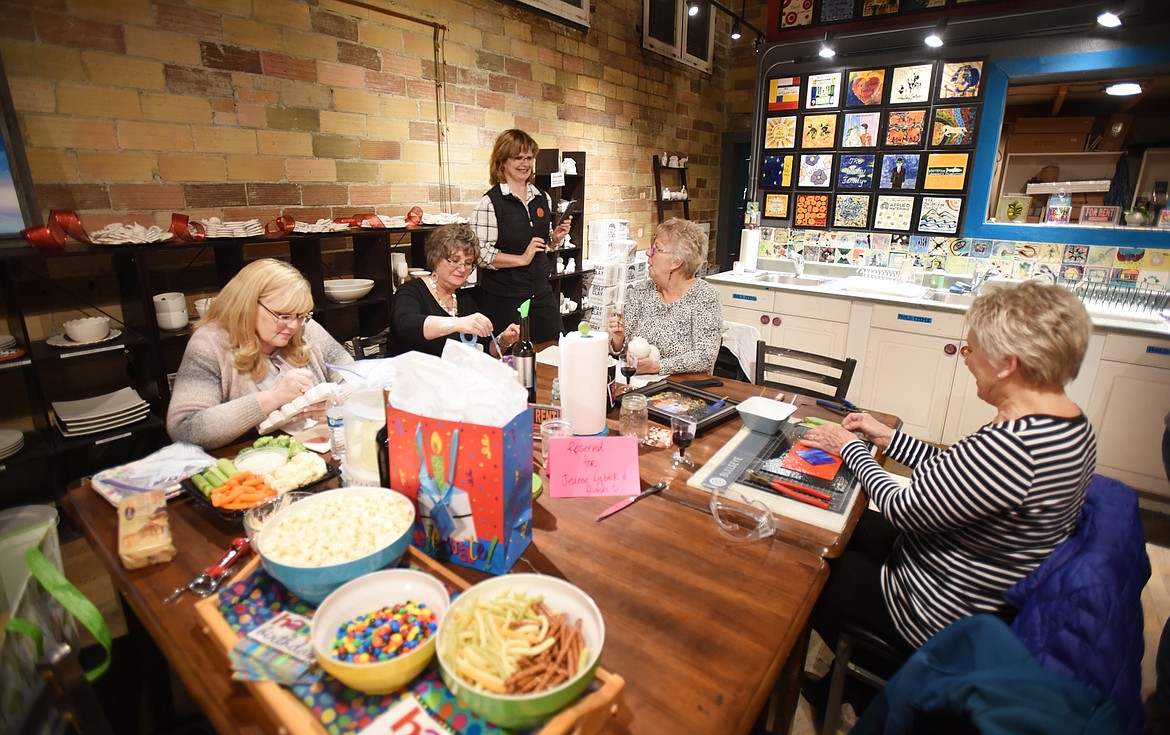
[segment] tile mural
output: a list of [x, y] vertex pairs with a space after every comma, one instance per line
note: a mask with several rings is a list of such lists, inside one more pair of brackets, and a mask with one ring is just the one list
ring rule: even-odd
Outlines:
[[1109, 246], [1093, 246], [973, 239], [926, 235], [899, 235], [882, 233], [762, 227], [758, 257], [764, 259], [784, 258], [790, 250], [799, 250], [808, 262], [836, 263], [858, 266], [899, 267], [906, 260], [928, 269], [937, 267], [955, 275], [968, 275], [991, 264], [1004, 276], [1026, 278], [1045, 266], [1065, 280], [1120, 284], [1142, 283], [1164, 285], [1170, 284], [1170, 250]]

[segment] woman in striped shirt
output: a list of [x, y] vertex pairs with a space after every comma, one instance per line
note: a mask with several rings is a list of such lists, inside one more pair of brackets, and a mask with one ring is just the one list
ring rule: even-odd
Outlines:
[[[1064, 287], [1028, 281], [1014, 287], [986, 291], [973, 301], [967, 316], [969, 353], [964, 360], [975, 379], [979, 398], [998, 409], [994, 421], [944, 451], [886, 427], [866, 413], [853, 413], [837, 424], [815, 428], [805, 436], [812, 445], [841, 456], [858, 477], [878, 512], [867, 510], [843, 555], [831, 563], [831, 576], [813, 614], [813, 626], [831, 648], [847, 618], [905, 648], [916, 648], [951, 622], [976, 613], [1008, 614], [1002, 592], [1034, 570], [1074, 529], [1096, 461], [1095, 434], [1081, 410], [1065, 393], [1064, 386], [1078, 375], [1092, 324], [1082, 304]], [[858, 432], [893, 459], [913, 468], [908, 488], [893, 480], [876, 462], [853, 432]]]

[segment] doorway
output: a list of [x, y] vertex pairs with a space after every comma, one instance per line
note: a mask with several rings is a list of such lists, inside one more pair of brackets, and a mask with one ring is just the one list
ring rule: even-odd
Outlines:
[[751, 159], [751, 131], [723, 133], [721, 140], [721, 164], [718, 215], [719, 225], [716, 244], [716, 264], [720, 271], [731, 270], [733, 262], [739, 258], [740, 234], [743, 227], [746, 196]]

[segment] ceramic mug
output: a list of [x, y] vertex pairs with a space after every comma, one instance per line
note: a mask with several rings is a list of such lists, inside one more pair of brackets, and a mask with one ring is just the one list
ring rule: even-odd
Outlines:
[[167, 292], [154, 295], [153, 300], [156, 314], [180, 311], [186, 312], [187, 308], [186, 300], [184, 294], [180, 292]]
[[159, 327], [165, 330], [174, 330], [181, 329], [187, 326], [189, 319], [185, 306], [181, 311], [162, 311], [156, 312], [156, 316]]

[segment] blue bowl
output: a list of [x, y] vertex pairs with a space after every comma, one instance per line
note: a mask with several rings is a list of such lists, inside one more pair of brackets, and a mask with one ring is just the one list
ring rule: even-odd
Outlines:
[[[318, 605], [331, 593], [345, 583], [369, 573], [398, 564], [410, 544], [414, 528], [415, 512], [413, 503], [403, 495], [387, 488], [351, 486], [322, 492], [281, 509], [261, 529], [258, 538], [258, 553], [267, 572], [303, 600]], [[265, 553], [265, 541], [274, 537], [282, 525], [294, 518], [320, 520], [322, 524], [328, 523], [328, 536], [333, 539], [353, 538], [368, 522], [367, 517], [357, 514], [347, 515], [336, 521], [322, 520], [322, 506], [335, 504], [338, 498], [350, 502], [358, 497], [382, 497], [399, 508], [404, 517], [408, 513], [409, 521], [402, 533], [381, 549], [356, 559], [321, 566], [299, 565], [275, 560]]]

